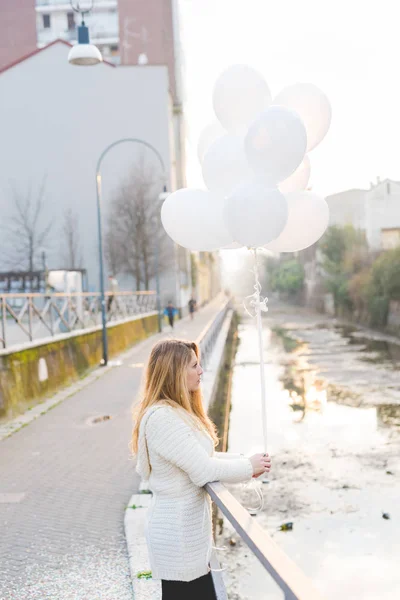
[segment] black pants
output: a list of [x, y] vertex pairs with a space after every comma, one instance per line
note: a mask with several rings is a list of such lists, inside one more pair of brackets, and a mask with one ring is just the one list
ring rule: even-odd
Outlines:
[[162, 580], [162, 600], [217, 600], [211, 573], [205, 575], [189, 582]]
[[174, 326], [174, 316], [168, 316], [169, 323], [172, 329]]

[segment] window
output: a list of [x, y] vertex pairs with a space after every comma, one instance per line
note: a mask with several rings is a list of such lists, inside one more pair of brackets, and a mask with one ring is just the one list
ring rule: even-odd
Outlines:
[[73, 12], [68, 12], [67, 15], [67, 19], [68, 31], [74, 30], [75, 28], [75, 16]]
[[51, 26], [51, 22], [50, 15], [48, 14], [43, 14], [43, 28], [46, 29], [50, 28]]

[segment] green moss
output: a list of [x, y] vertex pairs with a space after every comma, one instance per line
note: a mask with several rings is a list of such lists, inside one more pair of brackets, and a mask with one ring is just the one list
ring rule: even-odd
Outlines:
[[301, 342], [300, 342], [295, 338], [290, 335], [286, 329], [282, 327], [277, 326], [272, 328], [272, 332], [281, 339], [283, 345], [286, 352], [290, 353], [295, 351], [301, 346]]
[[217, 390], [214, 402], [209, 409], [209, 416], [216, 425], [220, 441], [217, 447], [217, 451], [225, 451], [228, 449], [224, 447], [224, 441], [227, 437], [229, 422], [227, 418], [227, 412], [231, 411], [230, 392], [230, 379], [234, 361], [239, 343], [238, 330], [238, 314], [235, 312], [232, 319], [230, 328], [226, 342], [222, 364], [218, 377]]
[[[65, 339], [55, 340], [43, 345], [27, 348], [14, 353], [6, 354], [0, 357], [0, 394], [1, 404], [0, 415], [12, 417], [37, 404], [42, 400], [49, 397], [63, 387], [86, 376], [91, 370], [99, 365], [102, 355], [102, 331], [98, 330]], [[108, 328], [108, 338], [109, 356], [113, 357], [158, 331], [158, 323], [157, 314], [144, 318], [126, 322]], [[38, 364], [41, 357], [46, 360], [48, 372], [48, 379], [43, 382], [39, 382], [38, 371]]]

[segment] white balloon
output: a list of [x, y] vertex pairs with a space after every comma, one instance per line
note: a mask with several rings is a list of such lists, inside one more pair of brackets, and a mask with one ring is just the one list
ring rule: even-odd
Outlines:
[[289, 193], [295, 191], [300, 191], [306, 189], [310, 178], [311, 169], [310, 160], [306, 154], [303, 161], [290, 177], [285, 180], [279, 184], [279, 190], [283, 193]]
[[262, 246], [277, 238], [282, 231], [286, 223], [288, 212], [286, 198], [277, 188], [267, 188], [256, 182], [247, 182], [239, 186], [225, 201], [224, 217], [227, 228], [235, 241], [249, 247], [255, 247]]
[[198, 140], [197, 150], [198, 156], [200, 163], [202, 163], [204, 156], [209, 148], [215, 140], [223, 136], [226, 132], [218, 121], [214, 121], [206, 126], [201, 133]]
[[325, 136], [330, 126], [332, 114], [331, 106], [328, 98], [317, 86], [307, 83], [297, 83], [283, 89], [274, 100], [273, 104], [285, 106], [297, 112], [302, 119], [306, 127], [308, 143], [307, 144], [307, 151], [311, 150], [319, 144]]
[[260, 114], [250, 127], [244, 141], [246, 155], [249, 163], [256, 174], [270, 184], [275, 184], [288, 178], [296, 169], [304, 158], [307, 144], [307, 138], [304, 124], [296, 113], [284, 107], [278, 106], [272, 106]]
[[161, 211], [161, 218], [165, 231], [175, 242], [184, 247], [192, 250], [205, 251], [215, 250], [230, 244], [233, 240], [225, 225], [223, 218], [224, 202], [223, 198], [213, 193], [201, 190], [182, 188], [168, 196], [164, 202]]
[[234, 250], [239, 249], [245, 247], [241, 244], [236, 242], [234, 242], [230, 244], [221, 248], [221, 250]]
[[218, 78], [215, 84], [213, 92], [213, 104], [215, 113], [221, 124], [227, 131], [234, 132], [241, 132], [246, 129], [258, 114], [268, 107], [271, 102], [271, 94], [268, 86], [262, 75], [252, 68], [246, 65], [239, 65], [228, 67]]
[[208, 189], [224, 196], [228, 195], [240, 183], [251, 175], [251, 171], [244, 152], [244, 145], [242, 137], [227, 134], [216, 140], [210, 147], [204, 156], [202, 168], [203, 178]]
[[288, 206], [288, 217], [286, 225], [279, 237], [270, 243], [263, 246], [267, 249], [276, 252], [294, 252], [302, 250], [312, 245], [320, 238], [328, 227], [329, 217], [329, 209], [325, 199], [312, 192], [306, 191], [287, 193], [286, 198]]

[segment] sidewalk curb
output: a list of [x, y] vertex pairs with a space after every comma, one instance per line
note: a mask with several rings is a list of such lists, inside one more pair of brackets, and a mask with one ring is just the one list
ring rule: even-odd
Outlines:
[[[152, 494], [144, 493], [131, 495], [128, 506], [125, 511], [124, 523], [129, 560], [133, 593], [134, 600], [153, 600], [161, 598], [161, 582], [157, 580], [143, 578], [143, 579], [138, 578], [138, 573], [151, 571], [145, 533], [148, 509], [152, 498]], [[133, 505], [138, 507], [136, 509], [130, 508]]]

